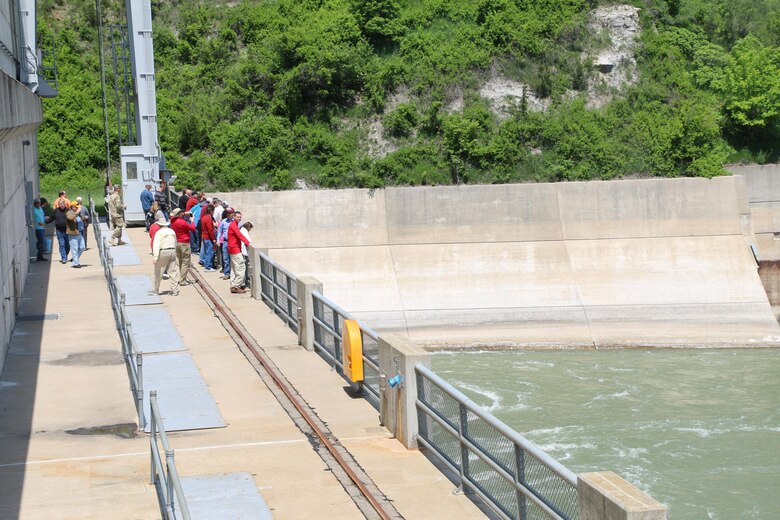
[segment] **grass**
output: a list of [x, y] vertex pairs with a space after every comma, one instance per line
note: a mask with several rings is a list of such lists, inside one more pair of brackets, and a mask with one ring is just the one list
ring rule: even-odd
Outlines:
[[77, 188], [72, 188], [62, 183], [61, 179], [54, 179], [43, 177], [40, 182], [40, 196], [47, 199], [49, 203], [47, 214], [53, 211], [52, 203], [57, 199], [59, 191], [63, 189], [67, 192], [68, 199], [73, 200], [80, 195], [87, 205], [90, 195], [94, 201], [96, 210], [101, 216], [106, 214], [105, 207], [104, 182], [96, 179], [95, 183]]

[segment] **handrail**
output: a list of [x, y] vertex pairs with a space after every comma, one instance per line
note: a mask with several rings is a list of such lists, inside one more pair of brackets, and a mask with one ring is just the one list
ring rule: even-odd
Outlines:
[[[422, 364], [417, 364], [414, 369], [417, 379], [418, 441], [425, 446], [459, 476], [462, 485], [466, 484], [501, 516], [508, 519], [524, 518], [529, 501], [549, 517], [558, 520], [577, 519], [577, 478], [575, 474], [555, 460], [533, 443], [514, 431]], [[496, 492], [497, 486], [484, 484], [491, 475], [496, 475], [515, 490], [515, 497]], [[442, 394], [456, 403], [446, 402]], [[481, 464], [476, 464], [472, 456], [476, 456]], [[455, 443], [459, 455], [454, 457]], [[436, 433], [436, 428], [445, 433]]]
[[143, 355], [138, 348], [135, 338], [132, 332], [132, 325], [127, 316], [124, 293], [119, 289], [113, 269], [113, 259], [109, 249], [105, 245], [94, 205], [94, 201], [90, 195], [89, 200], [90, 209], [93, 219], [93, 225], [95, 236], [108, 285], [112, 308], [114, 313], [123, 354], [130, 382], [131, 389], [135, 402], [139, 425], [142, 429], [146, 427], [146, 421], [143, 403], [144, 394], [143, 383]]
[[[418, 364], [415, 368], [418, 392], [416, 404], [418, 419], [417, 440], [460, 477], [461, 485], [478, 495], [499, 517], [512, 520], [544, 516], [557, 520], [574, 520], [578, 517], [577, 478], [575, 474], [471, 400], [425, 366]], [[314, 331], [314, 349], [343, 375], [341, 323], [355, 317], [318, 291], [311, 291], [313, 313], [307, 326]], [[290, 282], [296, 277], [264, 253], [259, 253], [262, 300], [289, 324], [291, 316], [289, 305], [297, 295], [292, 294]], [[363, 355], [364, 379], [362, 386], [378, 408], [381, 392], [379, 388], [380, 374], [378, 355], [379, 334], [358, 321], [364, 344]], [[277, 303], [279, 291], [287, 298], [288, 310]], [[432, 400], [425, 399], [428, 391], [432, 394]], [[283, 276], [286, 286], [276, 279]]]
[[[260, 290], [262, 300], [278, 314], [281, 315], [291, 329], [297, 332], [299, 327], [297, 312], [298, 308], [297, 293], [297, 278], [280, 265], [275, 262], [267, 255], [261, 252], [259, 254], [260, 259], [259, 274], [261, 279]], [[284, 277], [287, 284], [280, 284], [277, 279], [280, 272]], [[287, 302], [286, 307], [279, 304], [279, 300], [283, 298]], [[266, 272], [266, 266], [270, 266], [270, 276]]]
[[[343, 340], [341, 331], [338, 326], [338, 318], [357, 321], [363, 337], [363, 353], [362, 357], [364, 374], [364, 380], [361, 385], [372, 399], [374, 407], [379, 407], [380, 393], [380, 372], [378, 354], [372, 359], [373, 350], [368, 347], [370, 342], [378, 347], [379, 335], [372, 329], [357, 320], [352, 315], [332, 301], [317, 291], [313, 291], [312, 296], [314, 311], [312, 322], [314, 329], [314, 348], [331, 360], [333, 368], [343, 374], [343, 362], [339, 346]], [[324, 314], [324, 308], [330, 309], [334, 317], [334, 323], [327, 323], [319, 313], [320, 306]], [[323, 340], [323, 332], [333, 338], [333, 350], [331, 351]], [[372, 340], [367, 342], [366, 337]]]
[[[150, 394], [150, 427], [151, 481], [158, 489], [158, 493], [162, 500], [162, 506], [165, 510], [165, 519], [172, 520], [179, 518], [186, 520], [191, 518], [179, 475], [175, 465], [174, 452], [169, 443], [157, 402], [157, 392], [153, 390]], [[162, 459], [158, 438], [165, 455], [165, 465]], [[174, 496], [178, 505], [178, 512], [175, 507]]]

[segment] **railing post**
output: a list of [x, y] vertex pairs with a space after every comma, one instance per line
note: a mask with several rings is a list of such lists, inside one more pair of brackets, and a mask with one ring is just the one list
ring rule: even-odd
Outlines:
[[[157, 391], [153, 389], [150, 393], [150, 442], [156, 445], [157, 439], [157, 428], [155, 415], [152, 410], [157, 398]], [[150, 450], [151, 465], [150, 463], [151, 471], [151, 483], [155, 484], [155, 473], [156, 463], [154, 455], [154, 450]], [[140, 428], [144, 428], [142, 424]]]
[[308, 276], [304, 276], [297, 279], [297, 298], [298, 302], [299, 332], [298, 341], [306, 350], [313, 351], [314, 349], [315, 330], [313, 318], [314, 318], [314, 308], [312, 294], [315, 291], [321, 294], [323, 293], [323, 286], [321, 282], [315, 278]]
[[665, 520], [667, 516], [667, 510], [666, 506], [658, 502], [614, 473], [609, 471], [577, 474], [577, 484], [579, 515], [579, 520], [620, 520], [624, 519], [639, 520]]
[[261, 253], [267, 255], [267, 248], [262, 248], [249, 245], [247, 248], [252, 277], [250, 291], [251, 297], [255, 299], [262, 300], [262, 279], [261, 274], [262, 261], [260, 255]]
[[[515, 480], [515, 486], [517, 489], [521, 485], [526, 485], [525, 468], [525, 450], [517, 444], [514, 444], [515, 458], [515, 472], [514, 476]], [[523, 493], [518, 490], [516, 494], [518, 506], [519, 518], [523, 519], [526, 518], [527, 499]]]
[[170, 468], [174, 466], [174, 450], [170, 449], [165, 449], [166, 465], [166, 476], [167, 492], [168, 504], [165, 504], [172, 513], [174, 510], [174, 486]]
[[[417, 379], [414, 366], [418, 363], [430, 368], [430, 355], [424, 350], [416, 346], [413, 342], [402, 336], [388, 334], [379, 337], [378, 344], [379, 366], [380, 379], [384, 374], [387, 382], [380, 398], [380, 421], [407, 449], [417, 449], [416, 435], [418, 430], [418, 423], [416, 403], [417, 395]], [[390, 381], [398, 376], [397, 384], [391, 386]]]
[[141, 428], [145, 428], [146, 424], [145, 416], [143, 406], [144, 389], [143, 388], [143, 358], [142, 353], [136, 353], [137, 380], [136, 395], [137, 411]]

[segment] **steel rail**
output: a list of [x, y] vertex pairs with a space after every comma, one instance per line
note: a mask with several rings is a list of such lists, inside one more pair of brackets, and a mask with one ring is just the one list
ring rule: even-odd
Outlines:
[[[328, 436], [317, 423], [307, 406], [303, 405], [292, 391], [291, 387], [254, 339], [245, 329], [236, 316], [224, 306], [220, 298], [196, 269], [190, 269], [189, 273], [194, 277], [200, 290], [208, 297], [215, 309], [230, 326], [273, 380], [277, 387], [291, 403], [312, 430], [318, 439], [342, 469], [375, 511], [384, 520], [393, 520], [401, 517], [396, 510], [393, 515], [386, 510], [377, 497], [368, 489], [366, 485], [342, 455]], [[392, 507], [391, 502], [387, 500], [388, 504]]]

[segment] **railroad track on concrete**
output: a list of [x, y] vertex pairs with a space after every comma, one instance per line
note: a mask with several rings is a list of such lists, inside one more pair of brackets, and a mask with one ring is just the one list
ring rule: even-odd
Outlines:
[[322, 459], [366, 518], [372, 520], [398, 520], [403, 518], [392, 503], [376, 485], [369, 476], [300, 395], [262, 349], [220, 297], [210, 286], [196, 269], [190, 269], [189, 273], [196, 281], [197, 290], [232, 337], [258, 374], [297, 426], [308, 439], [314, 450]]

